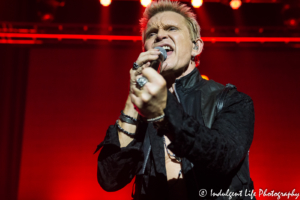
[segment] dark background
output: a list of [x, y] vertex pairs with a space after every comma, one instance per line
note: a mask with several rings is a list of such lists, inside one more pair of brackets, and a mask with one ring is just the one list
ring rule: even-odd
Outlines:
[[[129, 70], [141, 51], [141, 41], [103, 41], [93, 44], [62, 43], [34, 45], [0, 44], [0, 110], [0, 173], [0, 199], [39, 200], [57, 200], [130, 199], [132, 184], [117, 192], [111, 193], [106, 192], [98, 185], [96, 177], [97, 167], [97, 155], [92, 155], [96, 147], [103, 139], [108, 125], [114, 123], [123, 107], [128, 94]], [[299, 114], [300, 110], [299, 99], [299, 72], [300, 52], [297, 44], [271, 43], [208, 43], [204, 44], [204, 50], [200, 58], [201, 62], [199, 69], [201, 73], [222, 84], [230, 83], [236, 85], [238, 89], [252, 97], [255, 108], [255, 129], [254, 138], [250, 151], [250, 171], [259, 200], [268, 197], [258, 196], [259, 189], [281, 192], [295, 191], [300, 193], [299, 152]], [[41, 8], [41, 4], [35, 1], [5, 0], [0, 2], [0, 22], [83, 24], [96, 24], [137, 25], [143, 9], [137, 1], [123, 1], [113, 2], [109, 8], [102, 8], [98, 1], [86, 0], [65, 1], [65, 6], [56, 9], [53, 22], [42, 22], [38, 12]], [[227, 5], [216, 3], [205, 3], [203, 7], [196, 11], [202, 28], [231, 27], [276, 27], [282, 30], [286, 29], [282, 12], [283, 4], [243, 4], [239, 10], [234, 11]], [[110, 11], [103, 17], [104, 9]]]

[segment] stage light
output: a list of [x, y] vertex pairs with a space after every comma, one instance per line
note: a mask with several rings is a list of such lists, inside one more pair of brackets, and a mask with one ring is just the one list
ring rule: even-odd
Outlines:
[[151, 0], [140, 0], [142, 6], [143, 5], [145, 7], [146, 7], [153, 1]]
[[100, 0], [100, 2], [104, 7], [105, 5], [105, 7], [110, 5], [111, 4], [111, 0]]
[[50, 13], [45, 13], [45, 14], [41, 16], [41, 21], [46, 22], [52, 22], [54, 19], [54, 15]]
[[282, 11], [281, 10], [283, 20], [285, 25], [291, 28], [294, 28], [300, 25], [300, 4], [286, 4], [285, 6], [284, 4]]
[[290, 26], [297, 26], [297, 20], [295, 19], [290, 19], [289, 22]]
[[208, 76], [204, 75], [201, 75], [202, 78], [206, 80], [209, 80]]
[[242, 4], [241, 0], [231, 0], [230, 5], [232, 9], [238, 9]]
[[300, 21], [300, 19], [298, 20], [294, 18], [290, 18], [292, 19], [288, 19], [284, 21], [284, 24], [289, 27], [297, 27]]
[[203, 0], [191, 0], [191, 3], [194, 8], [200, 8], [198, 7], [202, 6], [203, 2]]
[[65, 1], [67, 0], [40, 0], [35, 2], [38, 4], [36, 5], [37, 9], [37, 14], [42, 22], [51, 22], [55, 19], [55, 15], [57, 10], [61, 8], [59, 7], [64, 7], [65, 5]]

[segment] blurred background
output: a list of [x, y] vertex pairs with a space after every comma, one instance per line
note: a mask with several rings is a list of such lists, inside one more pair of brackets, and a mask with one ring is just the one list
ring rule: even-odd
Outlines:
[[[113, 193], [106, 192], [97, 184], [97, 154], [93, 154], [96, 147], [104, 138], [108, 126], [114, 123], [123, 108], [129, 89], [129, 71], [142, 49], [139, 28], [139, 20], [145, 8], [149, 1], [129, 0], [113, 0], [109, 1], [89, 0], [0, 0], [0, 154], [0, 200], [94, 200], [131, 199], [132, 183], [121, 190]], [[256, 119], [254, 138], [250, 151], [250, 171], [257, 194], [256, 199], [277, 199], [277, 197], [265, 197], [259, 194], [259, 189], [278, 192], [300, 192], [299, 151], [300, 129], [298, 125], [300, 109], [299, 99], [300, 47], [300, 0], [214, 0], [192, 1], [180, 1], [190, 5], [196, 14], [201, 27], [201, 34], [204, 41], [204, 50], [200, 58], [199, 73], [223, 84], [230, 83], [236, 85], [239, 90], [251, 96], [254, 102]]]

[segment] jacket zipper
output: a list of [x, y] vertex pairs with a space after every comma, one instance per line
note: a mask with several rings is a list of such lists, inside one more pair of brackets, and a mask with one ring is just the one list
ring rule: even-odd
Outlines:
[[174, 83], [174, 88], [175, 94], [179, 103], [180, 103], [180, 99], [176, 90], [176, 83]]

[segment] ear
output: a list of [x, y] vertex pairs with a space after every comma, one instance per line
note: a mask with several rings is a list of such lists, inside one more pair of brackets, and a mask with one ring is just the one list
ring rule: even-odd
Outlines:
[[193, 45], [192, 54], [193, 56], [197, 56], [200, 55], [201, 51], [202, 52], [204, 44], [202, 40], [202, 39], [199, 38], [197, 39], [194, 41], [193, 40]]

